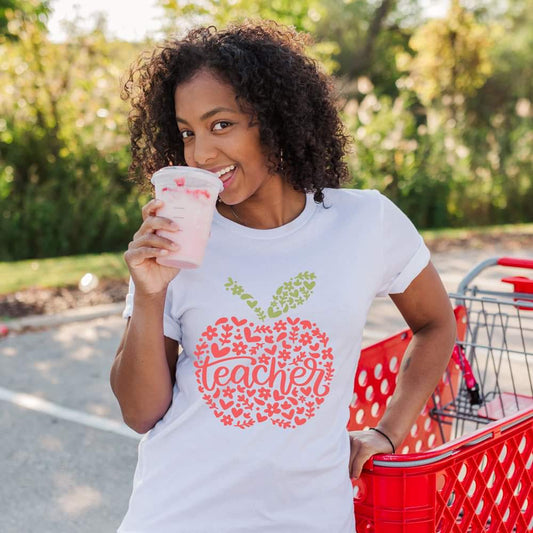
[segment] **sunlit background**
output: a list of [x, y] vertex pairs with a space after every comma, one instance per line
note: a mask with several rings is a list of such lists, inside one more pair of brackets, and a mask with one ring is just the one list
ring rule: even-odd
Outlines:
[[[130, 41], [142, 40], [148, 36], [158, 35], [161, 25], [161, 20], [164, 15], [163, 10], [156, 0], [137, 0], [133, 2], [126, 0], [94, 0], [83, 2], [72, 0], [53, 0], [51, 4], [52, 11], [48, 26], [51, 39], [55, 41], [64, 40], [66, 36], [62, 27], [65, 20], [72, 20], [76, 15], [86, 21], [86, 28], [91, 27], [91, 22], [100, 14], [105, 16], [109, 36]], [[440, 17], [444, 16], [449, 5], [449, 0], [424, 0], [419, 3], [423, 8], [425, 17]]]
[[148, 198], [139, 185], [128, 179], [129, 162], [128, 103], [121, 99], [121, 90], [131, 64], [142, 53], [166, 37], [180, 35], [195, 24], [223, 25], [242, 18], [270, 18], [311, 34], [315, 42], [307, 50], [335, 80], [340, 113], [354, 146], [346, 158], [351, 177], [350, 187], [377, 188], [398, 204], [420, 229], [469, 227], [533, 222], [533, 0], [145, 0], [93, 0], [89, 2], [58, 0], [0, 0], [0, 261], [123, 251], [140, 222], [140, 207]]
[[55, 41], [61, 41], [65, 39], [66, 35], [63, 29], [64, 21], [71, 20], [76, 16], [86, 21], [85, 25], [86, 29], [90, 28], [95, 18], [100, 14], [105, 16], [108, 33], [109, 37], [131, 41], [138, 41], [157, 33], [161, 26], [161, 19], [163, 15], [163, 10], [157, 4], [156, 0], [137, 0], [133, 1], [121, 0], [92, 0], [83, 2], [68, 0], [53, 0], [51, 4], [52, 12], [48, 26], [50, 33], [50, 38]]

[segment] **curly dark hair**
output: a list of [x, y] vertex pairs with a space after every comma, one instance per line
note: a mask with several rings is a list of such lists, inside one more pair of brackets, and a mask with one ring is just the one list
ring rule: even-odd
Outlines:
[[185, 165], [183, 142], [178, 132], [174, 108], [174, 93], [178, 85], [189, 80], [201, 69], [208, 69], [233, 88], [242, 109], [250, 113], [259, 125], [260, 140], [268, 157], [270, 171], [280, 173], [296, 190], [314, 193], [315, 202], [323, 202], [323, 187], [338, 188], [348, 177], [347, 164], [342, 160], [349, 142], [337, 111], [332, 81], [305, 52], [308, 36], [271, 21], [255, 21], [230, 26], [220, 31], [212, 26], [193, 29], [183, 39], [169, 41], [159, 46], [149, 55], [143, 54], [132, 66], [122, 92], [123, 99], [130, 99], [132, 108], [129, 117], [132, 158], [130, 174], [145, 183], [152, 173], [165, 165]]

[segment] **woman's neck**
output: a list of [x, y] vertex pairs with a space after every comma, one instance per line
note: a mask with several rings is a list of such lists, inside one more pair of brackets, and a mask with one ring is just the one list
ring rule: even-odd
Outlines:
[[264, 187], [246, 200], [240, 203], [232, 205], [225, 205], [222, 200], [217, 206], [219, 213], [226, 218], [245, 226], [256, 229], [272, 229], [287, 224], [299, 216], [305, 207], [305, 193], [295, 190], [289, 183], [280, 179], [272, 182], [268, 188]]

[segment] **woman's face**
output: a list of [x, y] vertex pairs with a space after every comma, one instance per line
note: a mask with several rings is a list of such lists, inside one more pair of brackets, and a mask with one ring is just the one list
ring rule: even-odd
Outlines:
[[177, 125], [183, 141], [185, 162], [188, 166], [201, 168], [216, 173], [223, 182], [224, 189], [219, 195], [226, 204], [232, 205], [240, 203], [255, 195], [273, 180], [281, 180], [280, 176], [269, 173], [267, 166], [267, 157], [260, 143], [259, 128], [257, 124], [251, 125], [251, 116], [241, 110], [236, 100], [236, 95], [231, 86], [221, 81], [207, 70], [200, 70], [192, 79], [179, 85], [174, 95]]

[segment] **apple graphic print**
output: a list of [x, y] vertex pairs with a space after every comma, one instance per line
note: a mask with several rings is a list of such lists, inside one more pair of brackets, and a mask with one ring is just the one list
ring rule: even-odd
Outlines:
[[295, 316], [290, 317], [285, 314], [303, 304], [311, 295], [316, 283], [314, 273], [302, 272], [281, 285], [276, 291], [266, 312], [259, 305], [257, 300], [232, 278], [228, 278], [225, 288], [243, 301], [255, 312], [257, 319], [253, 321], [233, 316], [220, 318], [205, 328], [195, 347], [195, 375], [200, 393], [217, 418], [225, 425], [245, 429], [263, 421], [285, 429], [295, 428], [304, 424], [315, 415], [328, 394], [334, 373], [332, 348], [328, 346], [329, 338], [314, 322]]

